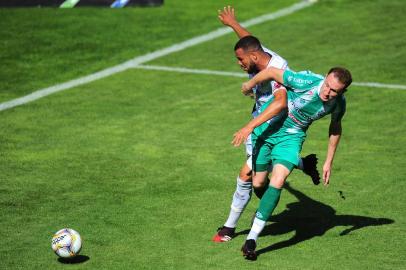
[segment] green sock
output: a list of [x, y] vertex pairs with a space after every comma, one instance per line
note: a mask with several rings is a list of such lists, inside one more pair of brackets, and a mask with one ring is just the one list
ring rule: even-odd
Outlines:
[[274, 188], [271, 184], [263, 196], [260, 202], [260, 204], [256, 214], [257, 215], [255, 216], [261, 220], [266, 221], [269, 219], [277, 205], [279, 201], [281, 192], [281, 189]]

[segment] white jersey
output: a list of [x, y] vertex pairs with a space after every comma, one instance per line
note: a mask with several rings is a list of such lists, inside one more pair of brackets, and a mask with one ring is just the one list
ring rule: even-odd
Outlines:
[[[273, 95], [276, 89], [280, 88], [281, 84], [277, 82], [272, 80], [273, 81], [267, 81], [257, 85], [253, 89], [255, 100], [255, 105], [253, 109], [252, 115], [254, 118], [258, 115], [262, 105], [269, 101]], [[268, 64], [266, 68], [273, 67], [281, 69], [286, 69], [288, 66], [288, 62], [276, 53], [262, 46], [263, 50], [270, 55], [271, 55], [271, 59]], [[249, 76], [250, 79], [258, 73], [250, 73]]]

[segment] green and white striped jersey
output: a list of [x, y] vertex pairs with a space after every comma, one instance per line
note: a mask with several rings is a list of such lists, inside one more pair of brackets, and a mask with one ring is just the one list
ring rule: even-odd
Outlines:
[[324, 81], [324, 77], [309, 71], [295, 72], [290, 70], [286, 70], [283, 75], [284, 84], [288, 90], [288, 116], [284, 123], [282, 128], [286, 129], [286, 132], [291, 133], [296, 133], [301, 131], [305, 132], [312, 122], [325, 116], [326, 115], [331, 113], [333, 121], [340, 121], [345, 113], [346, 107], [345, 97], [342, 95], [337, 96], [336, 98], [328, 101], [322, 101], [319, 95], [322, 85]]

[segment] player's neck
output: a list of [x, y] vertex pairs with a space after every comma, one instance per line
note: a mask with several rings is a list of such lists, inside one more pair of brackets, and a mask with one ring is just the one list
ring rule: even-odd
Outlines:
[[259, 60], [257, 64], [257, 67], [259, 71], [261, 71], [267, 68], [272, 57], [270, 54], [264, 52], [262, 56]]

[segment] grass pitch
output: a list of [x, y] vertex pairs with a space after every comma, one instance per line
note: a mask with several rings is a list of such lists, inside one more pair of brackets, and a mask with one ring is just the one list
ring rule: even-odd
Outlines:
[[[235, 177], [244, 158], [243, 148], [235, 149], [230, 144], [233, 132], [248, 121], [252, 101], [242, 96], [238, 90], [243, 79], [228, 77], [140, 70], [130, 70], [0, 113], [0, 236], [4, 243], [0, 248], [0, 269], [256, 269], [403, 269], [405, 262], [405, 190], [405, 128], [403, 119], [406, 96], [405, 90], [369, 88], [352, 86], [347, 94], [348, 108], [343, 123], [343, 137], [336, 157], [330, 187], [314, 186], [301, 172], [294, 172], [275, 212], [275, 217], [259, 240], [259, 259], [254, 263], [245, 261], [238, 252], [245, 239], [251, 217], [258, 203], [257, 199], [252, 200], [238, 227], [240, 235], [230, 243], [220, 245], [210, 242], [215, 230], [225, 221], [235, 184]], [[27, 94], [34, 90], [75, 78], [210, 31], [219, 27], [216, 10], [229, 2], [221, 1], [166, 1], [163, 7], [151, 9], [129, 9], [117, 10], [90, 8], [67, 10], [43, 9], [0, 9], [1, 59], [4, 67], [0, 71], [0, 102]], [[354, 81], [406, 84], [405, 41], [399, 30], [406, 28], [404, 1], [326, 1], [292, 15], [249, 28], [266, 45], [287, 59], [292, 69], [310, 69], [321, 74], [335, 64], [347, 66], [353, 73]], [[147, 64], [238, 72], [232, 50], [237, 36], [229, 35], [153, 61]], [[62, 227], [71, 227], [82, 233], [84, 262], [70, 265], [62, 264], [50, 250], [51, 235]], [[328, 118], [315, 123], [309, 131], [303, 154], [317, 153], [323, 165], [327, 143]], [[236, 2], [239, 19], [244, 20], [288, 6], [295, 1], [256, 1]]]

